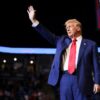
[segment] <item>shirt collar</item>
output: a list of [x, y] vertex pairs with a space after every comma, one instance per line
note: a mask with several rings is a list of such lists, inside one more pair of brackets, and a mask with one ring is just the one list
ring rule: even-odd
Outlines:
[[77, 41], [82, 40], [82, 35], [81, 35], [76, 38]]

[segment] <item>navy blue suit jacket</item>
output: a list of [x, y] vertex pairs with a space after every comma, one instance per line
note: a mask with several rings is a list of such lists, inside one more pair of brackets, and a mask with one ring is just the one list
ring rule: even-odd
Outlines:
[[[100, 84], [100, 67], [98, 63], [97, 50], [96, 43], [90, 40], [86, 39], [82, 39], [82, 40], [79, 53], [77, 68], [77, 75], [79, 86], [82, 92], [87, 93], [92, 92], [93, 90], [93, 84], [95, 83]], [[44, 27], [43, 25], [39, 24], [38, 26], [34, 28], [37, 31], [46, 39], [52, 44], [56, 46], [56, 53], [54, 57], [53, 63], [52, 63], [50, 72], [48, 80], [48, 83], [53, 86], [57, 85], [60, 79], [61, 73], [60, 75], [61, 71], [62, 55], [64, 50], [68, 47], [71, 41], [66, 35], [64, 36], [58, 37], [60, 36], [56, 36]]]

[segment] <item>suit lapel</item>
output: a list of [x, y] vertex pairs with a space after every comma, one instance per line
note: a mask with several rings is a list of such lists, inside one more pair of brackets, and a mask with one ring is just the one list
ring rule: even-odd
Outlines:
[[71, 42], [71, 39], [66, 38], [63, 43], [62, 46], [62, 51], [66, 48], [68, 47]]
[[80, 61], [82, 57], [82, 55], [83, 55], [85, 50], [87, 46], [87, 43], [85, 39], [82, 39], [82, 40], [79, 52], [78, 63], [78, 65]]

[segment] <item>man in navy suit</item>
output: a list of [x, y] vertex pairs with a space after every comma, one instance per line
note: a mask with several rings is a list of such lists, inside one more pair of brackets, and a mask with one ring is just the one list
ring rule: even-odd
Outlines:
[[[27, 10], [29, 17], [29, 18], [32, 23], [32, 27], [38, 32], [46, 39], [52, 44], [56, 46], [56, 52], [51, 68], [48, 80], [48, 83], [53, 86], [56, 86], [58, 83], [60, 86], [60, 100], [95, 100], [93, 99], [92, 99], [92, 95], [97, 93], [100, 92], [100, 67], [98, 63], [97, 50], [96, 43], [90, 40], [82, 38], [82, 26], [80, 22], [76, 19], [71, 19], [65, 22], [65, 28], [67, 32], [68, 36], [66, 35], [61, 36], [56, 36], [47, 29], [36, 19], [35, 14], [35, 8], [34, 10], [33, 6], [29, 6], [28, 10]], [[76, 51], [75, 56], [75, 67], [72, 73], [69, 72], [69, 58], [72, 42], [75, 38], [75, 46], [74, 46]], [[73, 55], [72, 58], [70, 61], [74, 60], [73, 59]], [[74, 53], [74, 50], [73, 51]]]

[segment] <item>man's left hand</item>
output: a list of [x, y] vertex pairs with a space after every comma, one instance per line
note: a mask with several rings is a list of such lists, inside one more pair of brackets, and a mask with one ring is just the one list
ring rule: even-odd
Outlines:
[[93, 91], [95, 94], [99, 92], [100, 92], [100, 85], [98, 84], [94, 84]]

